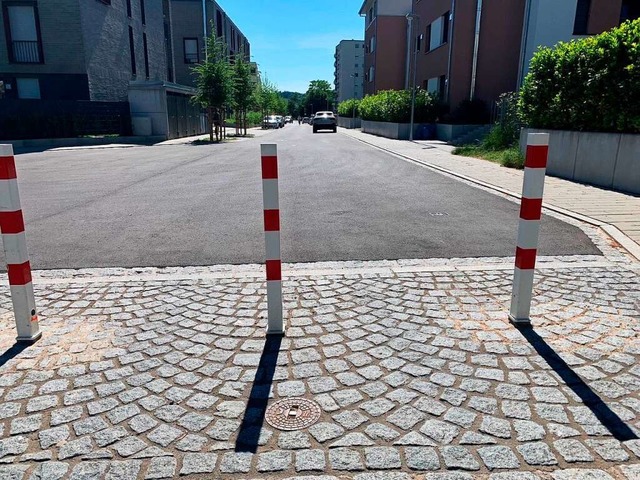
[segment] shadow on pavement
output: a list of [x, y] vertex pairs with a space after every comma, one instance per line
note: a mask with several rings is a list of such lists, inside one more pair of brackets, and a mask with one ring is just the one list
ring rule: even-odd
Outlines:
[[639, 438], [624, 421], [614, 412], [609, 407], [570, 367], [531, 327], [520, 327], [519, 331], [537, 352], [562, 379], [565, 383], [582, 401], [591, 411], [601, 423], [611, 434], [615, 438], [620, 441], [625, 441]]
[[236, 442], [235, 449], [236, 452], [246, 452], [255, 453], [257, 450], [259, 439], [266, 413], [269, 397], [270, 390], [272, 385], [278, 357], [283, 337], [282, 335], [268, 335], [263, 350], [246, 407], [245, 413]]
[[26, 343], [17, 343], [0, 355], [0, 368], [10, 360], [14, 358], [22, 352], [27, 348], [31, 346], [30, 344]]

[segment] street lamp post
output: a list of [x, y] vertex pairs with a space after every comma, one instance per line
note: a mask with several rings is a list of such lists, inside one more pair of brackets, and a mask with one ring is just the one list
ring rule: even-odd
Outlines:
[[[414, 52], [413, 57], [413, 70], [412, 81], [411, 104], [410, 129], [409, 136], [409, 140], [413, 142], [414, 136], [415, 103], [416, 95], [416, 86], [417, 64], [417, 45], [415, 44], [414, 31], [414, 23], [412, 20], [419, 24], [419, 16], [413, 13], [409, 13], [406, 18], [410, 21], [411, 29], [411, 33], [410, 31], [411, 39], [408, 45], [413, 45]], [[417, 29], [419, 32], [419, 25]]]
[[[357, 87], [357, 83], [356, 79], [358, 76], [358, 74], [356, 73], [349, 75], [353, 78], [354, 82], [354, 93], [353, 97], [355, 101], [357, 98], [357, 93], [356, 91]], [[356, 107], [352, 108], [352, 117], [355, 121], [355, 108]]]

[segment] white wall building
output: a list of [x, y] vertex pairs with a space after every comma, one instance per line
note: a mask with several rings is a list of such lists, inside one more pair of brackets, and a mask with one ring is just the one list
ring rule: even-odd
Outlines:
[[363, 40], [342, 40], [336, 47], [334, 67], [335, 65], [335, 78], [336, 98], [338, 103], [353, 98], [361, 99], [363, 95], [364, 67], [364, 56], [365, 52]]

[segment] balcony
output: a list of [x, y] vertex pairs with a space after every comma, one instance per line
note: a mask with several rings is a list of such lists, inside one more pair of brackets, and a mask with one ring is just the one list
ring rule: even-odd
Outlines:
[[38, 41], [12, 41], [12, 51], [11, 49], [12, 57], [11, 61], [15, 63], [42, 63], [40, 52], [40, 46]]

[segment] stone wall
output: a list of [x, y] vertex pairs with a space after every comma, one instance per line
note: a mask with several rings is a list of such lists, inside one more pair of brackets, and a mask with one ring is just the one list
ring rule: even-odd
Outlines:
[[602, 133], [535, 129], [524, 128], [521, 132], [520, 147], [523, 154], [526, 149], [527, 133], [550, 133], [549, 157], [547, 168], [547, 174], [579, 182], [640, 195], [640, 135], [628, 134]]

